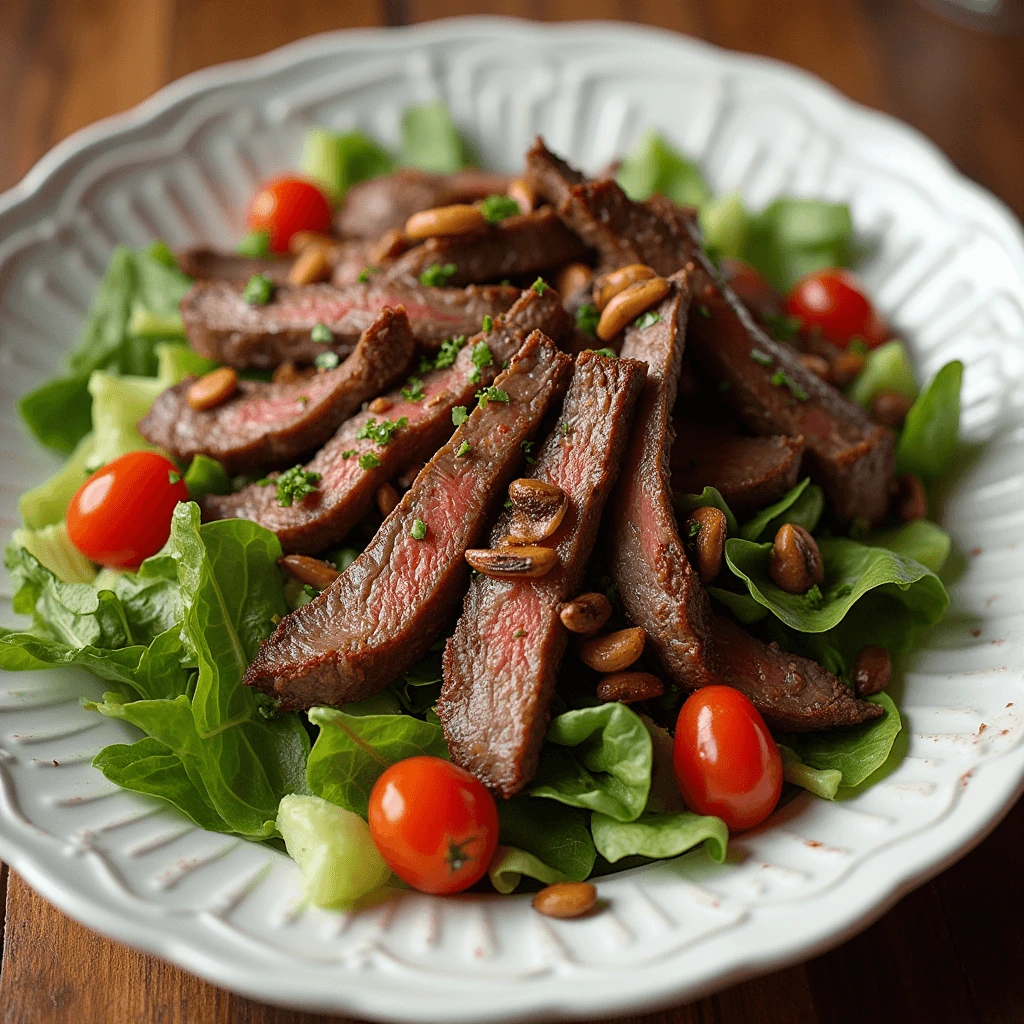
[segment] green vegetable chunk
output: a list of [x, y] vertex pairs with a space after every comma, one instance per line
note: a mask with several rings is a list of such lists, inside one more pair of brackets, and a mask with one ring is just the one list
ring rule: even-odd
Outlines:
[[403, 113], [401, 125], [402, 140], [399, 163], [439, 174], [450, 174], [468, 166], [475, 166], [476, 162], [468, 145], [458, 131], [447, 107], [443, 102], [436, 101], [409, 107]]
[[749, 218], [740, 195], [735, 191], [704, 203], [700, 211], [700, 222], [705, 248], [719, 258], [742, 258], [746, 244], [749, 228]]
[[925, 479], [934, 479], [946, 472], [952, 461], [958, 438], [961, 400], [960, 396], [964, 365], [959, 361], [953, 361], [943, 366], [909, 411], [897, 444], [896, 454], [898, 472], [913, 473]]
[[210, 494], [227, 494], [231, 492], [231, 482], [221, 462], [199, 453], [193, 459], [184, 476], [190, 499], [195, 502]]
[[545, 864], [536, 856], [514, 847], [499, 845], [488, 868], [488, 876], [496, 891], [504, 895], [514, 892], [525, 875], [546, 885], [569, 880], [566, 875]]
[[395, 159], [368, 135], [358, 130], [338, 133], [323, 127], [316, 127], [307, 132], [300, 161], [300, 173], [318, 184], [334, 202], [341, 202], [351, 186], [361, 181], [391, 173], [395, 167]]
[[653, 858], [668, 858], [677, 856], [702, 843], [706, 852], [715, 862], [724, 863], [728, 841], [728, 828], [720, 818], [700, 815], [685, 811], [674, 813], [644, 813], [636, 821], [624, 822], [598, 812], [593, 813], [592, 830], [596, 850], [609, 862], [614, 863], [625, 857], [638, 855]]
[[334, 340], [333, 334], [329, 328], [323, 323], [318, 323], [312, 328], [310, 336], [313, 343], [328, 345], [332, 344]]
[[848, 390], [849, 397], [868, 409], [874, 397], [882, 391], [896, 391], [913, 399], [917, 397], [919, 391], [910, 355], [902, 341], [892, 340], [868, 352], [864, 369]]
[[[580, 881], [589, 877], [595, 864], [596, 852], [588, 825], [588, 811], [547, 800], [523, 796], [497, 802], [501, 828], [501, 843], [524, 851], [569, 880]], [[522, 872], [537, 877], [529, 872]]]
[[14, 544], [26, 550], [38, 560], [42, 566], [51, 572], [61, 581], [67, 583], [90, 583], [96, 578], [96, 568], [72, 544], [67, 532], [66, 523], [62, 522], [34, 530], [22, 528], [14, 531], [12, 540]]
[[844, 776], [840, 770], [832, 768], [818, 769], [804, 763], [796, 752], [785, 745], [779, 744], [778, 747], [782, 760], [785, 781], [807, 790], [813, 794], [827, 800], [835, 800]]
[[700, 207], [711, 200], [711, 192], [699, 168], [667, 143], [657, 131], [649, 131], [630, 154], [623, 160], [616, 179], [629, 198], [638, 201], [645, 200], [657, 191], [681, 205]]
[[486, 221], [490, 224], [497, 224], [510, 217], [519, 215], [521, 210], [517, 201], [508, 196], [502, 195], [490, 195], [481, 202], [480, 211]]
[[245, 302], [251, 305], [265, 305], [269, 303], [273, 295], [275, 287], [273, 280], [263, 273], [258, 273], [251, 276], [244, 289], [242, 297]]
[[246, 234], [236, 247], [236, 251], [239, 256], [258, 259], [268, 257], [269, 251], [270, 233], [266, 230], [254, 230]]

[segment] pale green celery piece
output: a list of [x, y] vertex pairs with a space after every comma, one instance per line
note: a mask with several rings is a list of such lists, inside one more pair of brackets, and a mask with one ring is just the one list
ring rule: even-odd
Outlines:
[[546, 864], [531, 853], [509, 846], [498, 846], [488, 869], [488, 874], [492, 884], [497, 891], [504, 895], [512, 893], [519, 885], [524, 875], [548, 885], [568, 880], [568, 876]]
[[749, 217], [745, 209], [742, 198], [738, 192], [732, 192], [711, 200], [700, 209], [700, 223], [706, 247], [719, 257], [740, 258], [744, 252], [749, 225]]
[[277, 827], [283, 838], [288, 852], [302, 870], [307, 898], [315, 905], [323, 907], [347, 906], [381, 886], [391, 873], [374, 844], [368, 824], [356, 814], [317, 796], [285, 795], [278, 806]]
[[140, 337], [159, 337], [179, 335], [185, 337], [185, 329], [180, 313], [164, 314], [158, 314], [140, 305], [136, 305], [133, 309], [128, 325], [128, 334]]
[[897, 391], [915, 400], [919, 390], [910, 355], [902, 341], [895, 340], [886, 343], [868, 353], [864, 369], [849, 388], [848, 394], [851, 399], [867, 408], [880, 391]]
[[94, 565], [74, 547], [69, 538], [65, 521], [36, 529], [21, 528], [14, 531], [13, 542], [24, 548], [64, 583], [92, 583], [97, 575]]

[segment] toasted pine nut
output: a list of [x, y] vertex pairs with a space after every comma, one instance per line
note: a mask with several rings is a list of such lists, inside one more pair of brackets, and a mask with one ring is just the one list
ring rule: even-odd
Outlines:
[[507, 196], [516, 201], [522, 214], [530, 213], [537, 208], [538, 198], [534, 189], [525, 179], [520, 178], [512, 180], [507, 189]]
[[475, 206], [467, 204], [455, 204], [418, 212], [409, 217], [405, 226], [405, 235], [410, 239], [416, 241], [428, 238], [455, 235], [482, 230], [486, 227], [486, 222], [480, 210]]
[[655, 277], [632, 285], [615, 295], [602, 312], [597, 328], [598, 337], [603, 341], [610, 341], [622, 330], [639, 316], [662, 300], [671, 288], [668, 281], [660, 277]]
[[775, 538], [768, 568], [768, 573], [773, 582], [785, 592], [793, 594], [805, 594], [813, 585], [824, 583], [824, 570], [819, 548], [811, 534], [802, 526], [788, 523], [779, 528]]
[[557, 553], [553, 548], [526, 545], [505, 547], [494, 549], [470, 549], [465, 552], [465, 559], [471, 567], [484, 575], [499, 578], [535, 578], [543, 576], [555, 568], [559, 561]]
[[208, 410], [217, 407], [229, 399], [236, 392], [238, 385], [238, 374], [234, 368], [225, 366], [212, 371], [199, 379], [188, 390], [187, 398], [188, 406], [197, 411]]
[[582, 916], [594, 907], [597, 897], [596, 887], [590, 882], [562, 882], [547, 886], [535, 894], [532, 900], [532, 907], [540, 913], [553, 918], [567, 919]]
[[298, 255], [310, 246], [315, 246], [327, 252], [338, 245], [338, 239], [316, 232], [303, 230], [295, 233], [289, 243], [289, 250], [294, 255]]
[[606, 675], [598, 685], [596, 693], [599, 700], [603, 702], [619, 702], [627, 704], [653, 699], [662, 696], [664, 692], [664, 685], [658, 677], [650, 673], [635, 671], [624, 671]]
[[562, 489], [556, 485], [530, 478], [523, 478], [513, 481], [508, 490], [513, 509], [508, 535], [502, 546], [535, 544], [555, 533], [564, 518], [568, 505], [568, 498]]
[[597, 592], [587, 592], [560, 606], [559, 615], [565, 628], [574, 633], [585, 635], [594, 633], [604, 625], [611, 616], [612, 608], [611, 603], [605, 595]]
[[384, 483], [378, 489], [376, 495], [377, 506], [382, 516], [387, 517], [397, 506], [400, 500], [399, 495], [394, 486], [389, 483]]
[[613, 297], [630, 286], [644, 280], [655, 278], [657, 274], [652, 268], [643, 264], [632, 264], [601, 275], [595, 280], [593, 293], [594, 305], [599, 311], [603, 311]]
[[900, 392], [892, 390], [883, 390], [874, 397], [871, 404], [871, 417], [878, 424], [895, 429], [902, 425], [913, 404], [913, 399]]
[[393, 228], [385, 232], [374, 246], [370, 254], [369, 263], [374, 266], [395, 258], [405, 252], [410, 246], [410, 241], [400, 230]]
[[388, 411], [393, 406], [393, 402], [385, 396], [379, 396], [368, 403], [367, 410], [378, 415]]
[[296, 258], [288, 274], [289, 283], [296, 286], [306, 285], [326, 281], [331, 275], [331, 265], [322, 248], [317, 245], [312, 245], [305, 248]]
[[845, 388], [857, 378], [865, 367], [865, 357], [857, 352], [843, 351], [831, 361], [832, 383], [839, 388]]
[[702, 582], [709, 583], [717, 577], [722, 567], [724, 545], [727, 537], [728, 529], [726, 515], [719, 509], [712, 506], [704, 506], [693, 511], [687, 522], [687, 534], [691, 526], [696, 525], [697, 529], [692, 541], [692, 549], [697, 570]]
[[645, 633], [641, 627], [633, 627], [600, 636], [591, 637], [580, 642], [578, 651], [580, 659], [589, 667], [599, 672], [610, 673], [622, 671], [634, 663], [642, 654], [645, 641]]
[[799, 357], [801, 364], [808, 370], [826, 382], [831, 382], [833, 378], [832, 365], [822, 356], [811, 353], [802, 353]]
[[927, 517], [927, 495], [923, 484], [918, 476], [911, 474], [904, 474], [896, 480], [897, 489], [893, 504], [895, 514], [900, 521], [906, 523]]
[[577, 262], [565, 265], [556, 273], [554, 282], [556, 290], [565, 298], [572, 296], [591, 284], [593, 277], [593, 270], [585, 264]]
[[883, 647], [871, 645], [862, 648], [856, 657], [853, 672], [855, 691], [858, 697], [866, 697], [884, 690], [890, 682], [892, 667], [889, 652]]
[[301, 582], [322, 590], [326, 588], [337, 579], [340, 573], [325, 561], [304, 555], [291, 554], [278, 558], [278, 564], [294, 578]]

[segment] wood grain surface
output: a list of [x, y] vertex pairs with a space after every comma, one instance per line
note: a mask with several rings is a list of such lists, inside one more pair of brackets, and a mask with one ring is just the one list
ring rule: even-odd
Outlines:
[[[460, 0], [378, 0], [296, 3], [291, 0], [0, 0], [0, 190], [14, 184], [49, 148], [78, 127], [127, 108], [175, 78], [210, 64], [253, 55], [318, 31], [358, 26], [397, 25], [462, 14], [489, 13], [553, 20], [612, 18], [639, 21], [696, 35], [728, 47], [772, 56], [806, 67], [855, 99], [904, 119], [932, 138], [960, 168], [1024, 215], [1024, 41], [983, 34], [943, 20], [913, 0], [550, 0], [502, 0], [492, 4]], [[1024, 883], [1020, 868], [1024, 837], [1024, 804], [1019, 804], [996, 831], [955, 867], [910, 895], [861, 935], [813, 960], [667, 1012], [619, 1019], [618, 1024], [858, 1024], [862, 1022], [1016, 1024], [1024, 1020]], [[0, 864], [0, 1024], [101, 1024], [132, 1021], [142, 1024], [297, 1024], [328, 1019], [257, 1004], [217, 989], [169, 965], [95, 935], [46, 904], [15, 874]]]

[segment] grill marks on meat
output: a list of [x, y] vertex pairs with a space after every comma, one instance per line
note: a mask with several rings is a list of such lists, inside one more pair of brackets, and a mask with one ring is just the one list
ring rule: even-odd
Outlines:
[[[272, 369], [284, 361], [307, 365], [328, 348], [345, 356], [385, 307], [404, 307], [417, 340], [435, 350], [446, 337], [475, 333], [485, 314], [494, 317], [508, 309], [519, 295], [518, 289], [498, 286], [455, 288], [429, 288], [398, 283], [359, 283], [341, 287], [323, 284], [278, 288], [267, 305], [251, 305], [242, 299], [242, 286], [224, 281], [196, 282], [181, 302], [181, 312], [192, 347], [207, 358], [239, 368]], [[320, 323], [331, 329], [335, 343], [327, 347], [310, 339], [310, 331]]]
[[688, 272], [671, 278], [672, 289], [657, 309], [661, 319], [647, 329], [628, 328], [621, 353], [622, 357], [642, 360], [648, 364], [647, 380], [637, 408], [637, 426], [625, 455], [620, 481], [610, 504], [606, 536], [609, 569], [629, 617], [646, 630], [649, 647], [672, 678], [689, 689], [714, 681], [709, 666], [709, 638], [712, 618], [709, 598], [689, 561], [677, 527], [671, 499], [669, 461], [672, 438], [671, 412], [675, 399], [690, 300]]
[[[420, 473], [398, 507], [387, 517], [371, 544], [334, 583], [311, 602], [284, 618], [248, 668], [244, 682], [280, 699], [282, 708], [307, 708], [317, 704], [339, 705], [371, 696], [422, 657], [455, 609], [469, 574], [463, 555], [482, 536], [489, 507], [500, 498], [522, 460], [520, 444], [536, 430], [550, 406], [563, 393], [572, 361], [539, 332], [533, 333], [495, 383], [510, 396], [508, 402], [491, 401], [477, 408]], [[419, 541], [410, 534], [417, 520], [426, 524], [426, 535]], [[459, 458], [456, 453], [464, 441], [471, 445], [470, 456]]]
[[[503, 362], [515, 354], [532, 331], [540, 330], [559, 343], [571, 335], [572, 325], [556, 292], [548, 288], [542, 296], [529, 288], [505, 315], [497, 317], [490, 332], [472, 336], [451, 367], [428, 372], [422, 376], [423, 399], [414, 402], [404, 397], [399, 387], [384, 396], [393, 404], [381, 417], [395, 421], [405, 417], [409, 421], [384, 448], [356, 436], [373, 415], [365, 411], [346, 421], [305, 468], [322, 475], [317, 491], [287, 508], [278, 505], [273, 488], [253, 484], [233, 495], [208, 497], [202, 504], [205, 519], [239, 517], [252, 520], [277, 533], [285, 552], [317, 553], [339, 542], [374, 505], [377, 489], [406, 467], [430, 457], [452, 434], [451, 409], [457, 405], [471, 406], [477, 390], [490, 384]], [[473, 345], [484, 340], [492, 353], [492, 365], [480, 368], [479, 382], [469, 380], [474, 368], [471, 359]], [[359, 468], [359, 456], [374, 453], [381, 465], [368, 469]]]
[[[570, 500], [566, 516], [557, 532], [543, 544], [557, 548], [560, 566], [539, 579], [511, 580], [477, 576], [471, 583], [455, 633], [447, 643], [444, 656], [444, 685], [437, 709], [453, 759], [502, 796], [514, 795], [534, 776], [547, 725], [559, 667], [568, 637], [558, 615], [559, 604], [578, 593], [597, 532], [602, 510], [619, 471], [636, 404], [646, 376], [646, 365], [631, 359], [611, 360], [587, 351], [580, 355], [557, 427], [543, 445], [528, 476], [561, 487]], [[491, 533], [492, 548], [508, 533], [509, 512], [504, 513]]]
[[803, 439], [782, 436], [760, 437], [739, 436], [721, 428], [678, 418], [675, 422], [675, 441], [672, 451], [672, 488], [679, 494], [699, 494], [706, 485], [715, 487], [738, 516], [745, 517], [776, 501], [797, 483], [803, 451]]
[[566, 228], [549, 206], [535, 212], [512, 217], [481, 231], [457, 236], [432, 238], [406, 253], [387, 269], [388, 278], [416, 278], [430, 266], [451, 264], [458, 268], [448, 283], [453, 286], [544, 273], [566, 263], [587, 259], [588, 251], [575, 234]]
[[220, 461], [231, 475], [290, 463], [326, 442], [344, 420], [356, 413], [363, 402], [375, 396], [401, 378], [413, 354], [415, 344], [405, 310], [385, 308], [363, 335], [352, 354], [339, 367], [282, 384], [240, 380], [236, 397], [211, 410], [192, 410], [187, 399], [194, 377], [162, 393], [137, 428], [148, 441], [187, 461], [200, 452]]

